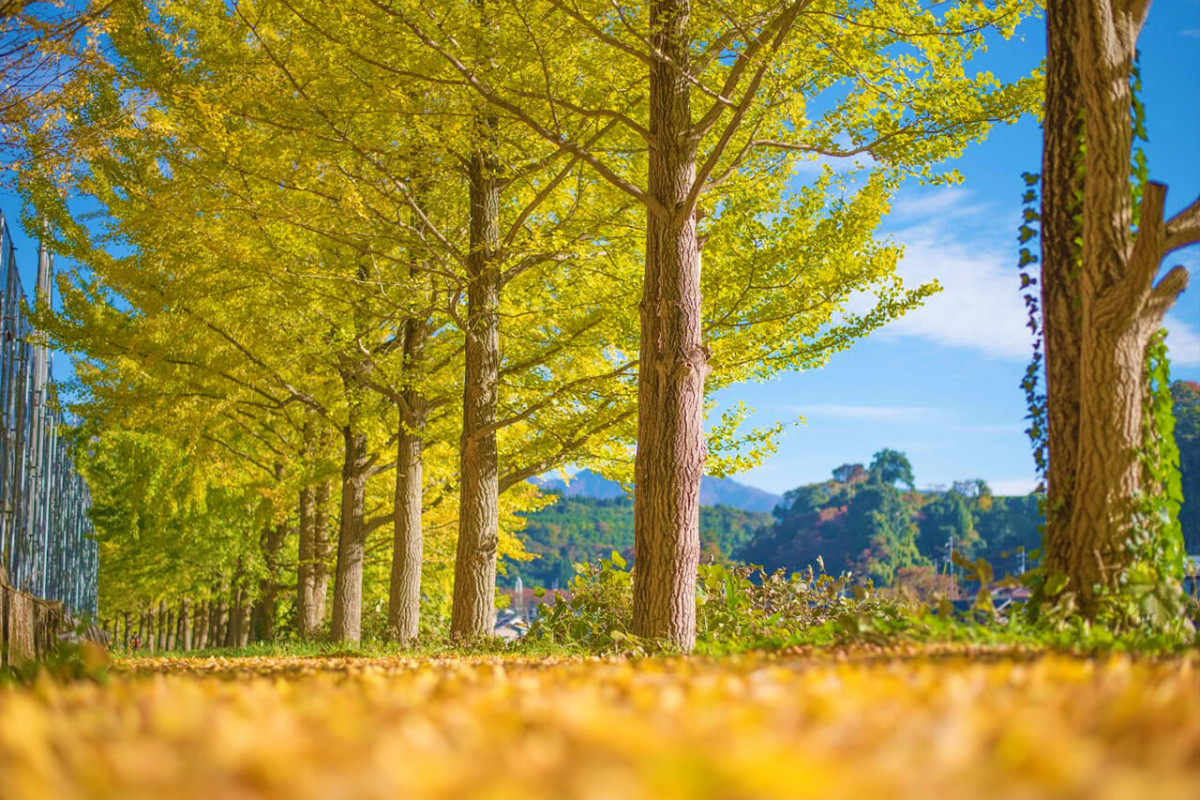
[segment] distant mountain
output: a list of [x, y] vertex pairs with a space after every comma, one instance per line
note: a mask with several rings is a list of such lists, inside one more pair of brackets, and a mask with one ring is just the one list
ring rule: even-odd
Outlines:
[[572, 477], [569, 485], [562, 479], [557, 477], [545, 478], [536, 478], [532, 481], [542, 488], [565, 497], [586, 497], [596, 499], [613, 499], [623, 497], [627, 494], [618, 482], [607, 479], [600, 475], [589, 470], [582, 470]]
[[[781, 496], [739, 483], [731, 479], [703, 476], [701, 484], [700, 502], [702, 506], [712, 506], [723, 505], [746, 511], [769, 512], [783, 500]], [[568, 485], [560, 478], [538, 478], [533, 481], [546, 490], [555, 492], [567, 497], [585, 497], [597, 499], [612, 499], [626, 496], [619, 482], [609, 480], [589, 470], [583, 470], [575, 474]]]

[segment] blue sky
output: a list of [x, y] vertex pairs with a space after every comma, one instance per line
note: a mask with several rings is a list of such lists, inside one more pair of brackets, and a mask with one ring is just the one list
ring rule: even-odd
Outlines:
[[[1040, 169], [1040, 127], [1028, 118], [1017, 125], [997, 129], [955, 164], [965, 180], [955, 187], [907, 186], [897, 197], [884, 231], [907, 249], [900, 273], [913, 284], [936, 278], [945, 288], [922, 308], [836, 357], [825, 368], [726, 389], [716, 398], [720, 408], [742, 400], [757, 410], [753, 424], [806, 417], [807, 424], [789, 428], [775, 457], [736, 479], [776, 493], [827, 477], [834, 467], [845, 462], [868, 462], [875, 451], [888, 446], [908, 453], [920, 486], [948, 485], [956, 479], [985, 478], [999, 493], [1024, 493], [1034, 486], [1033, 465], [1025, 435], [1024, 402], [1019, 383], [1031, 351], [1016, 269], [1021, 173]], [[1200, 93], [1194, 82], [1200, 71], [1200, 0], [1155, 0], [1141, 41], [1144, 101], [1147, 107], [1151, 177], [1169, 184], [1168, 214], [1200, 194]], [[1200, 380], [1200, 247], [1194, 247], [1167, 264], [1183, 263], [1192, 271], [1193, 285], [1167, 319], [1174, 377]], [[1025, 24], [1020, 40], [999, 41], [976, 64], [1004, 79], [1030, 73], [1045, 53], [1041, 19]], [[0, 194], [0, 204], [14, 226], [23, 282], [33, 288], [37, 246], [20, 232], [15, 197]], [[62, 357], [55, 366], [56, 377], [69, 378], [70, 362]]]
[[[908, 453], [920, 486], [948, 485], [956, 479], [983, 478], [999, 493], [1024, 493], [1035, 485], [1033, 464], [1024, 430], [1025, 402], [1019, 384], [1032, 348], [1018, 287], [1016, 233], [1020, 215], [1021, 173], [1040, 171], [1041, 129], [1032, 118], [1015, 125], [994, 129], [988, 140], [972, 148], [956, 164], [965, 181], [955, 187], [905, 187], [898, 196], [884, 231], [906, 247], [901, 273], [912, 284], [936, 277], [945, 289], [922, 308], [837, 356], [824, 369], [785, 375], [767, 383], [727, 388], [717, 399], [721, 406], [742, 400], [757, 410], [754, 423], [805, 416], [807, 423], [787, 430], [777, 455], [736, 479], [776, 493], [827, 477], [833, 468], [845, 462], [868, 462], [875, 451], [888, 446]], [[1200, 94], [1194, 79], [1200, 72], [1200, 0], [1156, 0], [1141, 38], [1143, 98], [1147, 108], [1151, 178], [1169, 184], [1168, 214], [1180, 209], [1200, 193]], [[1167, 319], [1173, 377], [1200, 380], [1200, 246], [1180, 252], [1167, 266], [1183, 262], [1193, 274], [1193, 285]], [[1022, 40], [999, 41], [976, 64], [1003, 79], [1029, 73], [1044, 55], [1043, 22], [1039, 19], [1024, 24]]]

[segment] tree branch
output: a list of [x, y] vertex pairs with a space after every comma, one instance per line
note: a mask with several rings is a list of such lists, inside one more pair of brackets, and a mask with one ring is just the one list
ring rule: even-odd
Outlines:
[[1149, 317], [1151, 324], [1151, 330], [1156, 330], [1161, 324], [1166, 313], [1174, 304], [1181, 293], [1187, 288], [1189, 281], [1188, 271], [1182, 266], [1176, 266], [1169, 271], [1152, 290], [1145, 306], [1145, 312]]
[[1149, 182], [1145, 187], [1141, 198], [1138, 230], [1122, 286], [1127, 298], [1134, 299], [1133, 308], [1151, 290], [1154, 278], [1164, 255], [1162, 250], [1164, 237], [1163, 212], [1167, 188], [1163, 183]]
[[1163, 257], [1178, 249], [1200, 242], [1200, 196], [1186, 208], [1171, 218], [1166, 225], [1164, 249], [1162, 253]]
[[549, 142], [575, 155], [590, 165], [609, 183], [644, 203], [651, 211], [664, 217], [668, 216], [666, 209], [646, 192], [634, 184], [621, 177], [593, 153], [565, 135], [550, 129], [527, 113], [523, 109], [501, 97], [475, 75], [474, 71], [435, 41], [406, 16], [397, 14], [422, 44], [441, 56], [462, 76], [466, 84], [490, 104], [506, 112]]

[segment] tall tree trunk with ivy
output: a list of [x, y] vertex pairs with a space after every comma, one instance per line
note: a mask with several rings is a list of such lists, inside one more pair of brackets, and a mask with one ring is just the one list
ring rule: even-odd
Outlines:
[[1076, 0], [1048, 0], [1045, 8], [1047, 48], [1040, 228], [1041, 250], [1041, 308], [1047, 390], [1045, 416], [1047, 430], [1040, 433], [1047, 449], [1042, 467], [1046, 476], [1046, 565], [1064, 573], [1069, 558], [1063, 534], [1070, 519], [1071, 499], [1076, 480], [1077, 446], [1079, 432], [1081, 321], [1079, 302], [1079, 240], [1082, 223], [1082, 156], [1083, 122], [1074, 49], [1070, 46], [1078, 31]]
[[1072, 50], [1084, 114], [1085, 148], [1079, 293], [1081, 318], [1080, 404], [1077, 470], [1067, 525], [1048, 530], [1047, 549], [1055, 559], [1046, 565], [1052, 570], [1061, 567], [1066, 580], [1052, 589], [1069, 592], [1085, 616], [1096, 617], [1105, 597], [1119, 593], [1133, 563], [1139, 534], [1138, 507], [1144, 492], [1144, 465], [1147, 350], [1167, 311], [1187, 284], [1187, 270], [1176, 266], [1156, 284], [1154, 280], [1162, 259], [1171, 251], [1200, 239], [1200, 200], [1170, 221], [1164, 220], [1165, 185], [1149, 183], [1142, 194], [1138, 228], [1134, 234], [1134, 201], [1131, 193], [1133, 132], [1131, 79], [1138, 37], [1149, 7], [1149, 1], [1086, 0], [1078, 4], [1077, 34], [1061, 43]]

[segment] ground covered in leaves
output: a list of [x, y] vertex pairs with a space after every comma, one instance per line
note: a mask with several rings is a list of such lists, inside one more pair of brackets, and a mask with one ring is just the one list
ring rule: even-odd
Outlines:
[[104, 683], [40, 681], [28, 686], [0, 686], [0, 794], [5, 800], [95, 798], [689, 798], [989, 797], [1200, 798], [1200, 661], [1195, 656], [1162, 660], [978, 651], [858, 651], [725, 658], [611, 660], [266, 658], [123, 661]]

